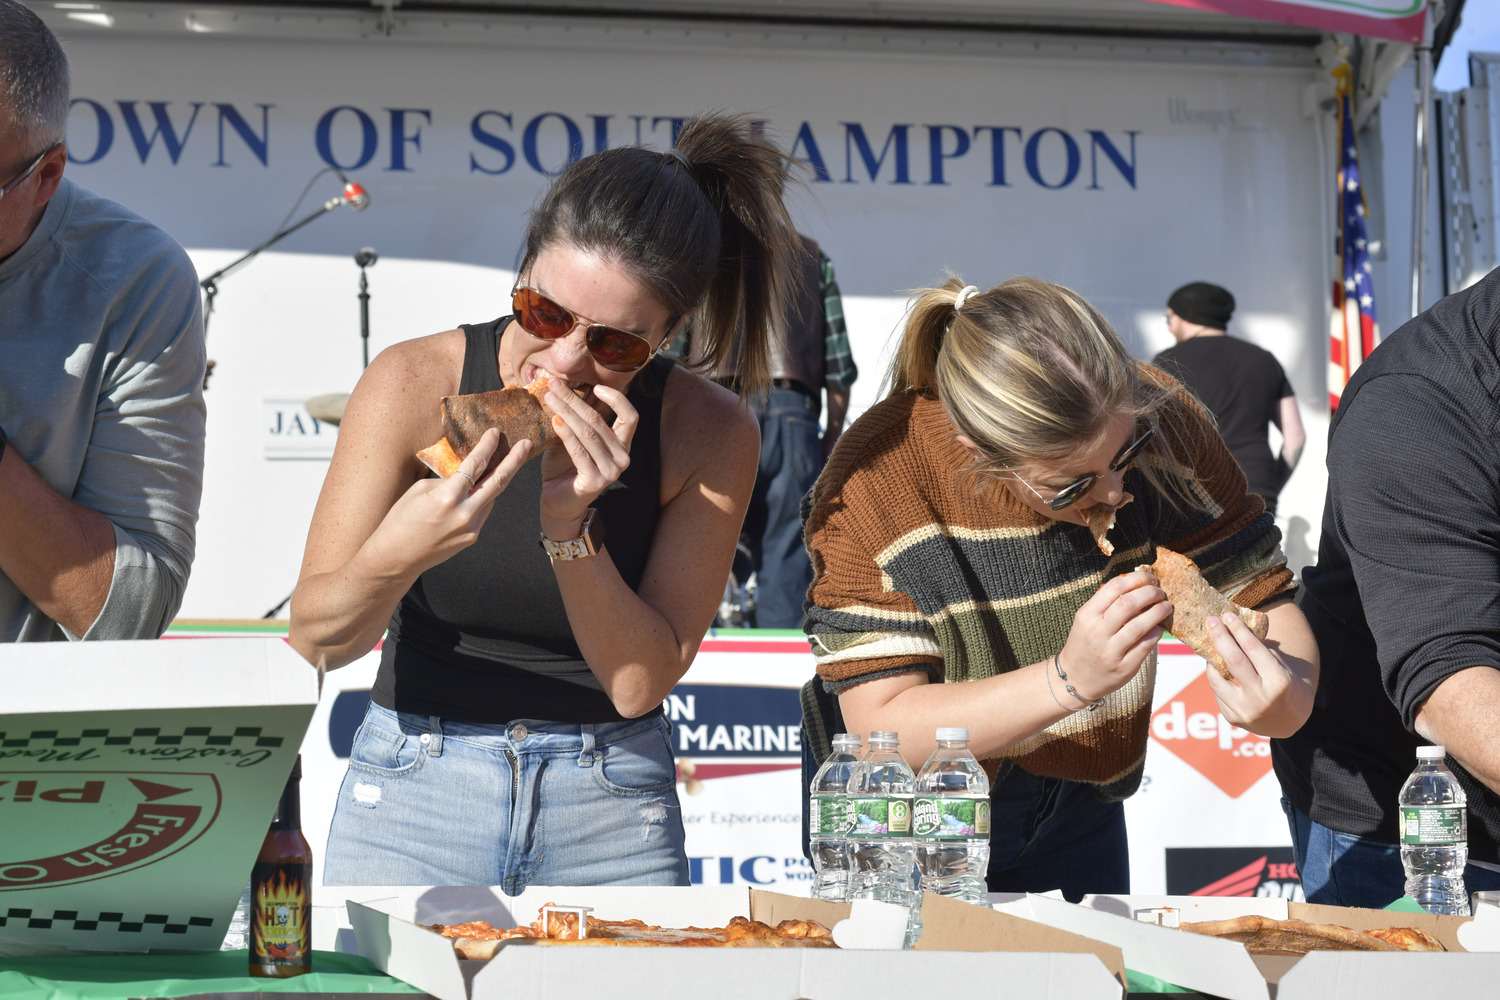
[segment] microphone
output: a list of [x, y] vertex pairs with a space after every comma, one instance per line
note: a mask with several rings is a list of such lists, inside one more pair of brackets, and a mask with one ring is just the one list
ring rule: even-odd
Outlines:
[[354, 211], [363, 211], [369, 204], [370, 198], [364, 187], [350, 179], [340, 170], [335, 169], [335, 172], [343, 184], [343, 199]]

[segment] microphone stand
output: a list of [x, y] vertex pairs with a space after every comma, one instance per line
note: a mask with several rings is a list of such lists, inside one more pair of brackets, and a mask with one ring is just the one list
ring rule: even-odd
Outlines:
[[363, 366], [368, 368], [368, 344], [370, 332], [369, 323], [369, 296], [366, 268], [376, 263], [378, 259], [378, 254], [373, 247], [364, 247], [354, 255], [354, 260], [360, 269], [359, 293], [360, 307], [360, 333], [362, 340]]
[[328, 200], [318, 209], [284, 229], [274, 234], [266, 240], [229, 264], [201, 280], [200, 285], [205, 294], [204, 331], [206, 336], [215, 298], [218, 292], [218, 281], [274, 244], [304, 227], [316, 219], [348, 202], [347, 198], [340, 196]]

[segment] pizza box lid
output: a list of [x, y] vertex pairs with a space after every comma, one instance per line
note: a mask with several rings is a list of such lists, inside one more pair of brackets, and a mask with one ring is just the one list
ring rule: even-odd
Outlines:
[[[633, 917], [665, 926], [717, 926], [738, 914], [760, 919], [814, 919], [831, 924], [841, 938], [872, 941], [893, 926], [886, 918], [898, 908], [878, 903], [836, 904], [733, 886], [692, 887], [531, 887], [517, 897], [504, 897], [498, 889], [410, 887], [388, 890], [384, 899], [371, 889], [350, 890], [348, 914], [360, 953], [384, 971], [443, 1000], [491, 1000], [572, 990], [630, 998], [659, 998], [664, 983], [713, 982], [713, 995], [731, 1000], [783, 996], [822, 1000], [864, 1000], [874, 980], [882, 993], [927, 991], [936, 982], [963, 982], [966, 996], [1000, 998], [1022, 993], [1120, 1000], [1122, 984], [1091, 954], [784, 949], [561, 949], [507, 944], [490, 962], [459, 961], [448, 941], [418, 925], [484, 919], [503, 927], [529, 922], [544, 902], [591, 906], [609, 918]], [[325, 886], [324, 895], [346, 890]]]
[[[1186, 988], [1232, 1000], [1283, 1000], [1318, 997], [1397, 997], [1407, 1000], [1415, 984], [1436, 974], [1444, 984], [1470, 981], [1470, 976], [1485, 976], [1491, 984], [1500, 972], [1500, 956], [1465, 955], [1457, 932], [1470, 918], [1311, 905], [1278, 898], [1111, 895], [1088, 896], [1078, 905], [1050, 895], [1029, 895], [1005, 899], [996, 904], [1008, 911], [1120, 946], [1128, 967]], [[1303, 958], [1252, 956], [1241, 943], [1186, 933], [1154, 922], [1161, 913], [1166, 923], [1224, 919], [1250, 914], [1336, 924], [1361, 929], [1413, 925], [1435, 935], [1456, 953], [1315, 952]]]
[[5, 648], [0, 664], [0, 832], [0, 956], [54, 955], [75, 952], [203, 951], [219, 948], [310, 721], [318, 696], [317, 673], [278, 637], [157, 641], [19, 644]]

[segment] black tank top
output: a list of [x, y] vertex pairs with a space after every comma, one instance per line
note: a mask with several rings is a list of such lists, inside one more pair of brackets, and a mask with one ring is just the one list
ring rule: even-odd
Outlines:
[[[402, 599], [391, 618], [371, 699], [385, 708], [480, 724], [501, 724], [518, 718], [592, 724], [622, 719], [579, 653], [549, 559], [539, 545], [540, 460], [529, 461], [500, 495], [475, 544], [421, 575]], [[660, 425], [662, 390], [674, 363], [659, 355], [632, 382], [627, 395], [640, 414], [628, 468], [594, 503], [607, 530], [606, 550], [629, 588], [638, 590], [660, 510]], [[466, 346], [460, 394], [503, 388], [497, 364], [499, 337], [510, 316], [480, 326], [465, 325]]]

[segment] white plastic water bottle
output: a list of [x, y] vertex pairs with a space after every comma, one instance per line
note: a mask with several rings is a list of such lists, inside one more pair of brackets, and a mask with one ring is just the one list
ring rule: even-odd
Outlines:
[[809, 808], [809, 850], [814, 871], [811, 895], [815, 898], [838, 902], [847, 901], [849, 890], [848, 834], [854, 825], [853, 803], [848, 794], [849, 779], [859, 762], [862, 740], [859, 735], [837, 734], [832, 739], [832, 753], [812, 779]]
[[922, 890], [987, 906], [987, 872], [990, 849], [990, 813], [989, 782], [981, 766], [968, 747], [968, 729], [959, 727], [936, 730], [937, 747], [917, 774], [913, 816], [913, 831]]
[[916, 883], [915, 845], [910, 832], [915, 776], [899, 752], [899, 735], [893, 731], [871, 732], [868, 750], [853, 772], [848, 788], [855, 810], [855, 825], [849, 836], [851, 870], [850, 899], [867, 899], [907, 906], [909, 913], [906, 946], [910, 947], [920, 933], [920, 893]]
[[1445, 748], [1441, 746], [1423, 746], [1416, 749], [1417, 766], [1402, 787], [1399, 798], [1401, 855], [1405, 874], [1405, 892], [1431, 914], [1467, 915], [1471, 912], [1463, 877], [1468, 855], [1466, 795], [1445, 763]]

